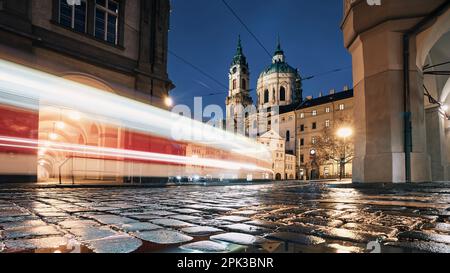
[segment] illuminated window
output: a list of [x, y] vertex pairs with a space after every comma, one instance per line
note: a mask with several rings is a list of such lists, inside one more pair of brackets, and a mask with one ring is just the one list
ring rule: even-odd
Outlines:
[[318, 142], [317, 141], [316, 137], [312, 137], [311, 143], [314, 145]]
[[301, 113], [300, 116], [301, 119], [305, 118], [305, 114], [303, 113]]
[[330, 113], [331, 111], [330, 107], [328, 107], [325, 109], [326, 113]]
[[330, 127], [330, 120], [326, 120], [325, 123], [325, 127], [328, 128]]
[[312, 116], [317, 116], [317, 110], [313, 110], [312, 112]]
[[87, 29], [87, 7], [86, 0], [82, 0], [79, 5], [69, 5], [67, 0], [59, 0], [59, 23], [64, 26], [75, 30], [79, 32], [85, 33]]
[[95, 37], [103, 40], [113, 44], [118, 44], [118, 35], [119, 3], [115, 1], [111, 0], [96, 0], [95, 13]]
[[340, 112], [341, 111], [345, 110], [345, 105], [344, 104], [340, 104], [339, 107]]

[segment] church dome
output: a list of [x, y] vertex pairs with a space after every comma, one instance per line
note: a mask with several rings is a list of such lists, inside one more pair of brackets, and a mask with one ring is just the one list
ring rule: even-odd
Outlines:
[[298, 70], [289, 65], [285, 60], [285, 57], [284, 52], [281, 48], [280, 40], [279, 42], [278, 40], [278, 44], [272, 60], [272, 64], [265, 68], [263, 72], [260, 74], [260, 78], [261, 77], [276, 73], [294, 74], [299, 78], [300, 78]]
[[262, 72], [260, 76], [264, 76], [269, 75], [275, 73], [283, 73], [294, 74], [298, 74], [298, 70], [292, 67], [288, 64], [285, 62], [276, 62], [274, 63], [273, 63], [269, 66]]

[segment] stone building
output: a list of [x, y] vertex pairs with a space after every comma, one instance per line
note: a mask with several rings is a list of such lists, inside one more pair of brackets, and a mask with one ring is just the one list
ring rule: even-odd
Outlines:
[[381, 5], [370, 5], [364, 0], [344, 0], [344, 18], [341, 26], [344, 36], [344, 44], [353, 57], [353, 84], [355, 92], [355, 153], [353, 178], [355, 182], [371, 182], [392, 183], [439, 181], [449, 180], [450, 136], [448, 116], [448, 106], [450, 102], [450, 80], [448, 75], [450, 54], [450, 0], [383, 0]]
[[[247, 74], [243, 76], [232, 71], [239, 71], [237, 63], [244, 63], [245, 72], [249, 71], [246, 59], [242, 57], [241, 43], [239, 41], [238, 52], [234, 58], [230, 76], [230, 95], [227, 100], [227, 124], [232, 123], [243, 130], [238, 132], [257, 139], [261, 143], [269, 147], [272, 152], [274, 179], [279, 180], [284, 180], [300, 178], [311, 178], [311, 171], [314, 169], [309, 155], [313, 146], [314, 138], [321, 134], [323, 128], [333, 128], [336, 120], [343, 116], [353, 117], [353, 91], [346, 87], [343, 92], [330, 91], [330, 95], [303, 99], [301, 77], [299, 71], [287, 63], [285, 54], [278, 42], [271, 64], [267, 66], [258, 78], [256, 91], [257, 101], [256, 105], [252, 105], [248, 88], [248, 82], [249, 78]], [[339, 164], [332, 162], [327, 162], [317, 167], [317, 178], [326, 178], [337, 177], [339, 173]], [[235, 83], [244, 78], [247, 85], [245, 90], [237, 89]], [[236, 110], [235, 98], [247, 98], [245, 104], [241, 104], [240, 110]], [[352, 171], [351, 166], [347, 166], [346, 175], [351, 177]], [[231, 116], [230, 109], [235, 109]]]
[[[27, 66], [60, 77], [160, 107], [165, 107], [163, 103], [169, 92], [174, 86], [168, 77], [167, 70], [168, 36], [170, 7], [169, 0], [138, 0], [134, 1], [114, 0], [82, 0], [78, 1], [56, 0], [0, 0], [0, 58]], [[109, 128], [94, 122], [84, 122], [74, 115], [66, 120], [61, 121], [62, 110], [47, 108], [40, 109], [39, 118], [30, 127], [29, 134], [22, 137], [40, 139], [56, 138], [55, 124], [60, 125], [59, 141], [88, 145], [100, 145], [114, 148], [123, 147], [126, 138], [120, 130]], [[5, 181], [36, 181], [39, 171], [44, 179], [55, 175], [56, 169], [65, 159], [64, 155], [46, 154], [41, 150], [38, 155], [7, 155], [0, 153], [0, 157], [9, 156], [7, 164], [1, 164], [0, 169]], [[88, 175], [82, 174], [97, 180], [108, 179], [119, 180], [104, 162]]]
[[268, 149], [272, 152], [273, 164], [272, 168], [274, 173], [274, 180], [291, 180], [295, 179], [296, 175], [296, 158], [294, 155], [286, 153], [286, 142], [284, 138], [279, 135], [276, 131], [271, 130], [258, 137], [258, 142], [268, 147]]

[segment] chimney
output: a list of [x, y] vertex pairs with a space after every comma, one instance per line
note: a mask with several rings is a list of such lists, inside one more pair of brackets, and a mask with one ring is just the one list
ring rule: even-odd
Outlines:
[[329, 95], [334, 95], [336, 93], [335, 89], [331, 89], [329, 92]]

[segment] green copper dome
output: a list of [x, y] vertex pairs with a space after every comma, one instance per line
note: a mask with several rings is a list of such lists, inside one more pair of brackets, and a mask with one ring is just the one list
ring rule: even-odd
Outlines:
[[264, 76], [269, 75], [274, 73], [278, 73], [297, 74], [298, 76], [298, 70], [294, 68], [285, 62], [275, 62], [277, 63], [273, 63], [266, 68], [261, 74], [261, 76]]
[[282, 50], [280, 41], [278, 38], [278, 42], [274, 56], [272, 62], [272, 64], [265, 68], [263, 72], [261, 73], [260, 77], [276, 73], [278, 73], [295, 74], [299, 79], [300, 77], [298, 70], [289, 65], [285, 60], [284, 51]]

